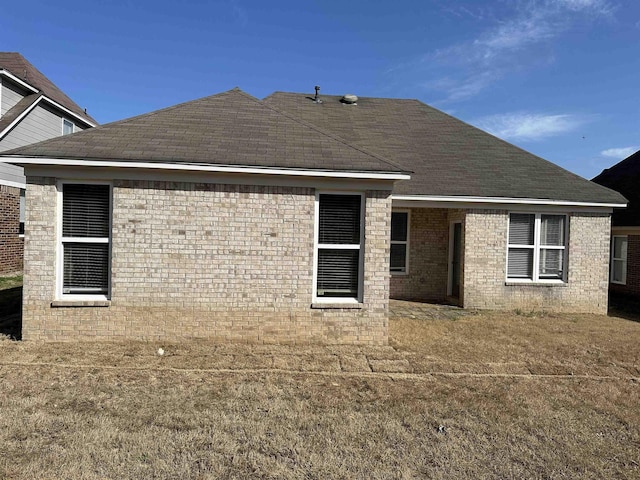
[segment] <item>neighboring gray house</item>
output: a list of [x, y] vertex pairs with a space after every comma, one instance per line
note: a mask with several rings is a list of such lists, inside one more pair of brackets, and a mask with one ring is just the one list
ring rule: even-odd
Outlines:
[[262, 101], [236, 89], [224, 93], [7, 152], [0, 158], [24, 166], [28, 176], [23, 321], [24, 340], [206, 337], [230, 341], [383, 344], [388, 340], [388, 298], [446, 301], [473, 308], [606, 312], [611, 208], [627, 203], [620, 194], [590, 182], [415, 100], [378, 99], [322, 96], [322, 104], [306, 94], [276, 93]]
[[640, 299], [640, 150], [611, 167], [604, 170], [591, 181], [620, 192], [629, 200], [628, 208], [614, 211], [612, 219], [610, 288], [611, 293], [634, 296]]
[[[95, 126], [96, 122], [21, 55], [14, 52], [0, 52], [0, 152], [45, 140], [58, 136], [83, 130]], [[22, 269], [23, 242], [22, 235], [24, 207], [24, 192], [26, 181], [21, 167], [0, 162], [0, 210], [2, 214], [0, 225], [0, 275], [19, 273]]]

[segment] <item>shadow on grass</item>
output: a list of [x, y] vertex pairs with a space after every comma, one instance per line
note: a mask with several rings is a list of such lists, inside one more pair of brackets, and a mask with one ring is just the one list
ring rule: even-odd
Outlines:
[[618, 317], [637, 322], [640, 322], [640, 299], [635, 297], [617, 294], [610, 294], [608, 315]]
[[12, 339], [21, 340], [22, 322], [22, 286], [3, 290], [0, 290], [0, 335], [5, 335]]

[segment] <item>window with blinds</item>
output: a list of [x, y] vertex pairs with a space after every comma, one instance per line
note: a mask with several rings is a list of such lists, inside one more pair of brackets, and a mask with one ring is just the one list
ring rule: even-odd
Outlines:
[[409, 211], [393, 211], [391, 219], [391, 233], [390, 256], [390, 272], [396, 274], [406, 274], [408, 271], [408, 254], [409, 232]]
[[62, 294], [108, 296], [109, 284], [110, 216], [111, 190], [109, 185], [99, 184], [62, 184]]
[[509, 219], [507, 274], [507, 279], [526, 279], [534, 281], [555, 280], [565, 280], [566, 260], [565, 256], [566, 246], [566, 215], [533, 214], [525, 213], [511, 213]]
[[363, 235], [362, 228], [362, 194], [319, 194], [318, 199], [318, 213], [317, 217], [318, 235], [316, 277], [316, 298], [360, 298], [360, 271]]
[[627, 267], [628, 236], [613, 236], [611, 250], [611, 265], [610, 282], [618, 284], [626, 285]]

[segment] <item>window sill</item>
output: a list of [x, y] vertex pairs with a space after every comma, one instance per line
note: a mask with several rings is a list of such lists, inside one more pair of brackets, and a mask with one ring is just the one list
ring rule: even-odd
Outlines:
[[109, 307], [112, 301], [108, 300], [56, 300], [51, 302], [51, 308], [63, 308], [94, 307]]
[[344, 303], [319, 302], [315, 303], [312, 303], [311, 306], [312, 309], [362, 309], [364, 305], [361, 303], [356, 302], [350, 303]]
[[568, 287], [568, 283], [563, 281], [546, 281], [548, 282], [540, 281], [536, 282], [530, 281], [517, 281], [509, 280], [505, 282], [505, 286], [520, 286], [543, 287]]
[[390, 272], [391, 276], [407, 276], [408, 274], [408, 272], [406, 271], [404, 272]]

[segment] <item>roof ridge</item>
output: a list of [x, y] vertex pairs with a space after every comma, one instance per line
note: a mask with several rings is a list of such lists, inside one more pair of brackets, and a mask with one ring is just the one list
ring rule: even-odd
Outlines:
[[288, 112], [283, 111], [273, 106], [266, 103], [262, 100], [256, 98], [257, 101], [264, 106], [290, 119], [316, 131], [321, 134], [341, 143], [360, 152], [370, 156], [389, 165], [398, 169], [403, 172], [411, 172], [405, 167], [369, 150], [351, 143], [347, 140], [340, 136], [327, 131]]

